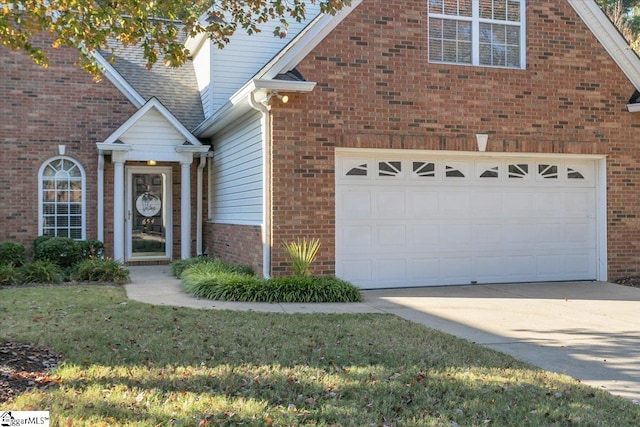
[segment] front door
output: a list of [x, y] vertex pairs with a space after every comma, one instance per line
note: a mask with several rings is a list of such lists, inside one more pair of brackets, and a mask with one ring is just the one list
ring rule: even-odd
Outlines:
[[127, 261], [146, 260], [159, 260], [170, 259], [172, 243], [171, 234], [171, 168], [157, 167], [128, 167], [127, 172], [127, 202], [125, 219], [126, 223]]

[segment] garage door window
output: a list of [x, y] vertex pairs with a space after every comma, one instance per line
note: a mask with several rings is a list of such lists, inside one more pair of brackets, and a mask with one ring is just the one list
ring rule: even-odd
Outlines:
[[415, 176], [420, 177], [436, 177], [435, 167], [435, 163], [431, 162], [419, 162], [413, 161], [413, 171]]
[[392, 177], [396, 176], [400, 174], [402, 170], [402, 165], [400, 161], [380, 161], [379, 164], [379, 176], [384, 177]]
[[538, 164], [538, 172], [540, 177], [544, 179], [557, 179], [558, 177], [558, 167], [555, 165], [544, 164], [540, 164], [539, 166]]
[[518, 179], [526, 178], [528, 175], [528, 164], [510, 164], [508, 167], [508, 174], [509, 178], [513, 178]]

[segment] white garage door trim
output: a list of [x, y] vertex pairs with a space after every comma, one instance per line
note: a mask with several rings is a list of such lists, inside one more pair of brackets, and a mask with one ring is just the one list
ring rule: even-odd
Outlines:
[[[477, 275], [480, 283], [589, 279], [606, 280], [607, 264], [606, 239], [606, 160], [605, 156], [519, 153], [491, 153], [403, 150], [346, 149], [337, 148], [336, 153], [336, 275], [365, 288], [460, 284], [471, 283]], [[567, 227], [565, 241], [547, 245], [542, 238], [529, 250], [523, 242], [505, 245], [503, 241], [490, 242], [493, 230], [514, 237], [509, 227], [514, 227], [529, 235], [545, 230], [553, 236], [553, 228]], [[474, 249], [467, 253], [463, 250], [454, 256], [447, 253], [444, 235], [451, 241], [449, 251], [460, 251], [455, 245], [456, 238], [463, 242], [473, 226]], [[503, 271], [497, 275], [490, 272], [500, 270], [499, 261], [510, 269], [520, 249], [522, 262], [538, 263], [522, 269], [528, 274]], [[430, 218], [428, 212], [422, 218], [419, 209], [428, 209], [434, 204], [443, 205], [462, 206], [462, 211], [441, 209]], [[540, 266], [553, 264], [555, 255], [566, 258], [565, 272], [558, 273], [560, 267], [545, 272]], [[421, 243], [433, 235], [438, 232], [438, 249], [432, 252]], [[519, 196], [523, 203], [534, 203], [540, 215], [528, 213], [531, 208], [514, 206]], [[469, 216], [480, 208], [489, 215], [476, 221]], [[449, 261], [460, 274], [443, 274]], [[570, 256], [582, 270], [577, 273], [571, 272]], [[377, 242], [367, 243], [367, 237], [363, 237], [361, 245], [353, 243], [368, 233]], [[397, 219], [403, 215], [411, 226], [404, 229]], [[553, 212], [544, 208], [555, 203], [565, 203]], [[377, 201], [368, 200], [359, 205], [354, 198], [367, 196]], [[492, 197], [502, 205], [501, 209], [492, 208]], [[477, 236], [483, 229], [486, 234], [488, 242]], [[583, 243], [578, 243], [584, 231], [588, 236]], [[398, 276], [393, 275], [395, 267], [404, 272]], [[518, 171], [518, 165], [527, 165], [524, 171]], [[439, 221], [439, 231], [435, 231], [434, 221]], [[359, 206], [368, 211], [358, 213]], [[569, 228], [576, 230], [571, 238]], [[403, 211], [395, 210], [401, 204]], [[413, 247], [419, 250], [413, 255]]]

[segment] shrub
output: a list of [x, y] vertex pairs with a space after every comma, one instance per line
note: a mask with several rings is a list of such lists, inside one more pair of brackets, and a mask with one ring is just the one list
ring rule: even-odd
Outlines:
[[5, 285], [12, 285], [16, 284], [20, 282], [20, 278], [18, 270], [13, 264], [0, 264], [0, 286]]
[[54, 237], [52, 236], [45, 235], [37, 237], [33, 240], [32, 245], [32, 258], [35, 259], [41, 259], [42, 256], [40, 255], [41, 251], [41, 245], [45, 242]]
[[182, 272], [182, 285], [186, 292], [200, 298], [231, 301], [258, 302], [356, 302], [362, 299], [359, 289], [347, 282], [335, 278], [313, 277], [298, 277], [263, 279], [241, 272], [242, 268], [228, 264], [217, 261], [211, 261], [194, 264]]
[[22, 244], [14, 242], [10, 242], [0, 242], [0, 265], [6, 265], [10, 264], [14, 266], [18, 267], [22, 265], [26, 262], [26, 252], [25, 248]]
[[225, 272], [249, 275], [256, 275], [250, 266], [244, 265], [227, 263], [223, 261], [203, 256], [202, 257], [191, 258], [183, 260], [178, 260], [171, 263], [171, 270], [173, 275], [178, 278], [181, 278], [184, 271], [192, 267], [207, 264], [212, 272]]
[[258, 294], [259, 284], [263, 281], [257, 277], [237, 273], [219, 272], [215, 274], [207, 275], [194, 274], [198, 268], [196, 267], [186, 271], [183, 275], [182, 284], [187, 292], [197, 297], [202, 298], [225, 301], [255, 301], [252, 296]]
[[360, 290], [350, 283], [337, 278], [323, 277], [283, 277], [281, 278], [272, 278], [267, 281], [265, 294], [269, 296], [268, 302], [358, 302], [362, 300]]
[[195, 265], [206, 263], [213, 262], [213, 258], [203, 257], [198, 257], [181, 260], [177, 260], [172, 262], [170, 266], [171, 268], [172, 275], [180, 279], [183, 271]]
[[84, 240], [82, 241], [76, 241], [76, 244], [80, 246], [81, 255], [81, 259], [84, 260], [97, 258], [102, 260], [104, 257], [104, 245], [102, 241], [96, 240]]
[[130, 274], [121, 263], [110, 259], [92, 258], [80, 262], [75, 268], [72, 275], [73, 280], [81, 281], [104, 282], [122, 284], [130, 282]]
[[61, 271], [60, 266], [50, 261], [44, 260], [39, 260], [24, 265], [18, 269], [21, 283], [60, 283], [63, 278]]
[[285, 249], [287, 256], [287, 261], [291, 268], [294, 276], [299, 277], [306, 277], [311, 275], [310, 266], [314, 261], [320, 246], [320, 243], [318, 239], [312, 239], [308, 241], [306, 238], [301, 240], [299, 239], [295, 242], [283, 243], [283, 248]]
[[52, 262], [63, 268], [68, 268], [73, 266], [82, 260], [82, 247], [75, 239], [60, 237], [51, 237], [43, 241], [39, 241], [37, 245], [34, 242], [34, 252], [33, 257], [35, 261], [40, 260]]

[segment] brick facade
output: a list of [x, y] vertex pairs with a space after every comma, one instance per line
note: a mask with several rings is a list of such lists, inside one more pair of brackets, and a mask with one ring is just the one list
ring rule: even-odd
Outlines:
[[224, 224], [208, 224], [207, 231], [208, 240], [207, 250], [210, 255], [223, 259], [229, 262], [251, 266], [257, 274], [262, 274], [263, 269], [262, 248], [262, 234], [261, 227], [255, 226]]
[[[292, 240], [302, 236], [320, 238], [322, 246], [316, 273], [333, 274], [335, 246], [335, 200], [334, 147], [345, 147], [476, 151], [475, 133], [489, 133], [488, 151], [548, 153], [601, 154], [608, 156], [608, 242], [610, 279], [640, 274], [640, 198], [635, 187], [640, 175], [640, 152], [634, 147], [640, 115], [627, 112], [626, 104], [635, 89], [567, 2], [527, 1], [527, 62], [525, 70], [435, 64], [428, 62], [426, 2], [372, 0], [364, 2], [296, 67], [307, 80], [319, 83], [311, 94], [291, 96], [288, 104], [273, 103], [273, 241]], [[283, 251], [274, 244], [272, 266], [274, 273], [286, 270]]]
[[[86, 238], [97, 239], [97, 179], [98, 153], [95, 143], [103, 141], [138, 110], [106, 79], [96, 84], [90, 75], [75, 66], [76, 52], [68, 48], [46, 49], [50, 66], [46, 69], [33, 64], [32, 60], [23, 52], [14, 52], [5, 48], [0, 48], [0, 145], [2, 152], [0, 161], [0, 241], [20, 242], [30, 249], [32, 240], [38, 235], [38, 170], [45, 161], [58, 155], [58, 145], [66, 145], [66, 155], [81, 164], [85, 171], [86, 207]], [[111, 256], [113, 245], [113, 167], [106, 155], [104, 178], [104, 239], [106, 255]], [[180, 163], [166, 163], [173, 167], [173, 259], [180, 259]], [[198, 159], [192, 165], [192, 243], [191, 253], [195, 255], [196, 226], [196, 172]], [[127, 162], [126, 166], [145, 165], [140, 162]]]

